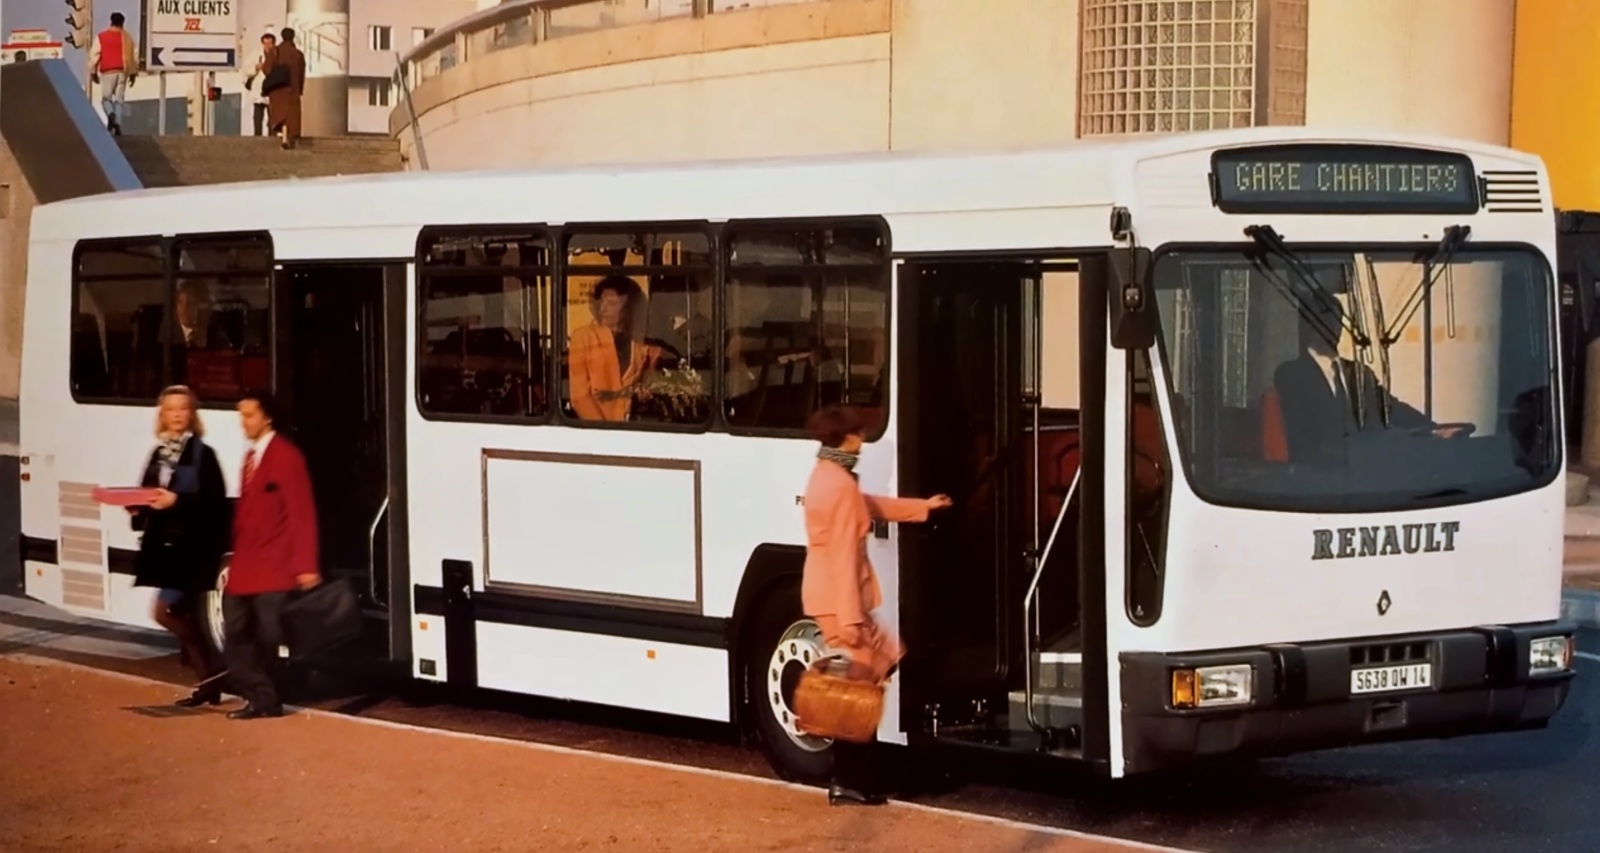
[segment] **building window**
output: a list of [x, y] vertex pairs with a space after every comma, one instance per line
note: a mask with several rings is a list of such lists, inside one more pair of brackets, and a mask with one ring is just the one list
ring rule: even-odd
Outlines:
[[[1079, 131], [1082, 136], [1128, 133], [1177, 132], [1246, 127], [1264, 124], [1304, 124], [1306, 0], [1082, 0]], [[1261, 44], [1258, 35], [1265, 33], [1269, 43]]]
[[418, 362], [420, 408], [426, 414], [489, 417], [543, 417], [548, 410], [545, 367], [552, 329], [552, 297], [548, 245], [542, 231], [532, 228], [453, 230], [423, 236], [420, 277], [422, 316]]
[[566, 238], [564, 291], [568, 343], [564, 359], [566, 414], [579, 420], [703, 426], [709, 424], [714, 352], [712, 265], [709, 237], [699, 231], [578, 233]]
[[391, 106], [392, 99], [393, 81], [385, 78], [370, 78], [366, 82], [368, 101], [369, 106], [376, 107], [387, 107]]
[[742, 428], [801, 430], [812, 413], [829, 404], [844, 403], [863, 408], [876, 433], [887, 412], [890, 259], [884, 234], [874, 226], [797, 228], [748, 224], [731, 225], [726, 238], [727, 275], [725, 308], [729, 333], [724, 380], [724, 413], [730, 425]]
[[413, 47], [419, 45], [434, 34], [435, 28], [412, 28], [412, 43]]
[[270, 245], [264, 240], [232, 238], [180, 238], [168, 247], [156, 239], [89, 244], [78, 251], [75, 269], [75, 307], [69, 349], [71, 388], [78, 398], [150, 404], [165, 384], [189, 384], [204, 403], [233, 402], [246, 387], [265, 387], [270, 379]]
[[392, 27], [385, 25], [369, 26], [369, 49], [376, 51], [389, 52], [392, 48]]

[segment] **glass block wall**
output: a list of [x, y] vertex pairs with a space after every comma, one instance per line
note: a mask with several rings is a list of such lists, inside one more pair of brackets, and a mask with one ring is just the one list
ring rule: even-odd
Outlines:
[[1081, 0], [1080, 25], [1079, 136], [1171, 132], [1247, 127], [1265, 124], [1304, 124], [1307, 0]]

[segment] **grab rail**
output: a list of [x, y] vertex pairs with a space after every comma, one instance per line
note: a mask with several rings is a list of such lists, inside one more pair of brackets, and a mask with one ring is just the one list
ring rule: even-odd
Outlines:
[[1040, 556], [1024, 600], [1024, 656], [1025, 672], [1024, 701], [1028, 725], [1037, 733], [1043, 734], [1047, 729], [1036, 720], [1034, 705], [1033, 660], [1036, 627], [1032, 619], [1040, 580], [1080, 481], [1081, 467], [1074, 475], [1045, 547]]
[[388, 496], [385, 496], [368, 530], [369, 558], [369, 567], [368, 577], [370, 594], [373, 602], [385, 608], [389, 607], [388, 602], [379, 600], [377, 587], [376, 564], [376, 549], [375, 542], [378, 526], [389, 508], [390, 501]]

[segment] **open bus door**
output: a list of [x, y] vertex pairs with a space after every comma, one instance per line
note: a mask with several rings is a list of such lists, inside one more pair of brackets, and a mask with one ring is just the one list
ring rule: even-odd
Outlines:
[[368, 625], [361, 648], [347, 651], [361, 660], [373, 658], [410, 663], [410, 601], [405, 496], [406, 449], [405, 436], [407, 331], [409, 323], [406, 264], [398, 262], [284, 262], [276, 272], [274, 333], [277, 338], [276, 384], [288, 434], [305, 455], [317, 505], [320, 561], [324, 578], [347, 578], [360, 597]]
[[[943, 517], [901, 531], [901, 621], [909, 649], [901, 695], [902, 728], [946, 743], [1013, 752], [1041, 752], [1103, 764], [1108, 748], [1105, 623], [1107, 578], [1113, 573], [1121, 590], [1121, 569], [1104, 548], [1107, 498], [1122, 491], [1103, 486], [1123, 457], [1107, 455], [1105, 435], [1124, 435], [1125, 418], [1108, 394], [1107, 260], [1104, 254], [1060, 261], [998, 258], [931, 260], [905, 264], [899, 275], [901, 385], [899, 389], [901, 488], [907, 494], [949, 493], [957, 506]], [[1116, 373], [1119, 402], [1126, 382]]]

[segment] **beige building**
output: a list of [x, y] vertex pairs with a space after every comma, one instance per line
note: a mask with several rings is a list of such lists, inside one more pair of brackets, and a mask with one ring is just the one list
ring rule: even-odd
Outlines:
[[419, 121], [414, 129], [404, 108], [391, 113], [390, 125], [408, 151], [421, 139], [431, 169], [813, 154], [895, 149], [1008, 147], [1056, 143], [1087, 136], [1278, 124], [1359, 126], [1429, 132], [1504, 144], [1508, 142], [1514, 0], [884, 0], [510, 0], [497, 4], [481, 2], [482, 10], [445, 28], [407, 58]]

